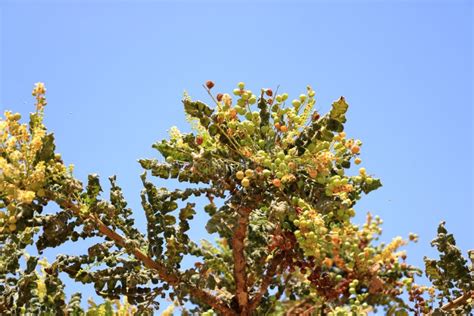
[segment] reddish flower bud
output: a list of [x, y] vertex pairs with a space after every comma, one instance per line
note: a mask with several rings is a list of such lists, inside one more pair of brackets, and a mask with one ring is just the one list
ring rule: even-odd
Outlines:
[[209, 81], [206, 82], [206, 86], [208, 89], [212, 89], [214, 86], [214, 82], [213, 82], [209, 80]]
[[203, 142], [203, 137], [202, 136], [198, 136], [197, 138], [196, 136], [196, 143], [197, 145], [201, 145]]
[[223, 97], [223, 94], [222, 93], [218, 93], [216, 97], [216, 98], [218, 102], [222, 101]]

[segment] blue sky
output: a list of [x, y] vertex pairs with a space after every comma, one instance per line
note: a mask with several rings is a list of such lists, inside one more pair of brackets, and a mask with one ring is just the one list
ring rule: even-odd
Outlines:
[[[240, 80], [253, 90], [280, 85], [280, 90], [298, 96], [309, 83], [317, 92], [319, 109], [326, 111], [333, 100], [344, 94], [350, 106], [346, 130], [349, 136], [359, 138], [364, 142], [362, 156], [367, 171], [383, 179], [384, 187], [362, 199], [356, 221], [361, 222], [367, 210], [379, 215], [385, 220], [383, 240], [416, 231], [420, 236], [419, 244], [408, 247], [410, 262], [421, 266], [423, 255], [433, 256], [435, 252], [429, 245], [439, 222], [444, 219], [463, 251], [474, 247], [473, 178], [473, 5], [471, 1], [306, 1], [175, 2], [169, 1], [95, 1], [0, 1], [0, 109], [11, 109], [26, 114], [34, 109], [30, 91], [35, 82], [44, 81], [48, 88], [47, 126], [56, 133], [57, 147], [67, 163], [75, 163], [78, 178], [86, 179], [88, 173], [98, 173], [104, 179], [115, 173], [132, 207], [136, 210], [139, 226], [145, 223], [139, 207], [140, 169], [136, 158], [158, 156], [149, 145], [167, 136], [167, 130], [174, 125], [185, 131], [189, 130], [185, 121], [180, 100], [185, 89], [196, 99], [208, 100], [201, 84], [211, 78], [216, 84], [216, 91], [231, 91]], [[86, 297], [92, 294], [91, 290], [69, 285], [70, 291], [81, 289]], [[195, 227], [192, 237], [198, 239], [206, 237]], [[197, 219], [196, 227], [202, 227], [205, 217]], [[46, 253], [53, 259], [57, 250]], [[69, 246], [62, 251], [78, 251]]]

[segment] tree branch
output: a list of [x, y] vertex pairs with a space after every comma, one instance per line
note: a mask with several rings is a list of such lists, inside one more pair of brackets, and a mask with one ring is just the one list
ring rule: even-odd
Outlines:
[[[180, 276], [169, 272], [167, 268], [161, 263], [154, 260], [137, 248], [132, 248], [130, 251], [136, 258], [144, 264], [144, 266], [157, 272], [160, 279], [173, 286], [177, 286], [184, 283]], [[235, 313], [225, 304], [208, 292], [188, 284], [186, 284], [189, 290], [190, 295], [198, 299], [212, 307], [214, 310], [218, 311], [223, 315], [235, 315]], [[97, 216], [91, 214], [87, 217], [94, 221], [99, 231], [113, 241], [118, 245], [127, 249], [125, 239], [116, 232], [104, 224]], [[72, 210], [75, 214], [81, 217], [80, 207], [72, 202], [67, 201], [59, 204], [63, 208]]]
[[246, 268], [246, 261], [244, 252], [245, 250], [245, 242], [251, 209], [242, 207], [238, 209], [239, 216], [237, 224], [232, 237], [232, 247], [234, 263], [234, 276], [236, 287], [236, 291], [235, 295], [238, 303], [241, 315], [248, 315], [249, 311], [248, 306], [249, 299]]
[[445, 311], [449, 311], [458, 307], [462, 305], [470, 298], [474, 298], [474, 291], [471, 291], [466, 293], [452, 301], [446, 304], [441, 307], [441, 310]]

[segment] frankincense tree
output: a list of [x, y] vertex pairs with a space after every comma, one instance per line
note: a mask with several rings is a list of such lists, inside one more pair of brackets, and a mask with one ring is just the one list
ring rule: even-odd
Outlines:
[[[354, 225], [355, 205], [362, 196], [380, 187], [382, 183], [361, 167], [353, 177], [345, 174], [352, 164], [359, 165], [362, 142], [348, 137], [343, 130], [348, 106], [343, 96], [334, 102], [326, 115], [314, 110], [316, 92], [308, 86], [306, 92], [289, 103], [287, 93], [277, 94], [270, 89], [261, 89], [257, 96], [240, 82], [232, 95], [213, 92], [214, 83], [209, 81], [204, 86], [216, 106], [211, 107], [186, 95], [183, 100], [185, 113], [193, 127], [194, 133], [183, 134], [176, 128], [171, 129], [169, 138], [152, 145], [164, 159], [139, 159], [143, 168], [141, 202], [147, 221], [145, 233], [138, 230], [115, 176], [111, 177], [109, 198], [104, 197], [98, 175], [90, 175], [85, 185], [73, 176], [73, 166], [66, 166], [55, 148], [53, 134], [48, 132], [43, 123], [46, 90], [41, 82], [35, 85], [36, 112], [31, 113], [28, 125], [20, 123], [21, 115], [6, 111], [0, 122], [0, 312], [4, 315], [107, 315], [152, 314], [159, 306], [159, 299], [168, 297], [174, 304], [163, 313], [169, 315], [174, 307], [182, 314], [229, 315], [365, 315], [374, 310], [384, 310], [387, 315], [471, 313], [473, 288], [473, 271], [442, 224], [433, 243], [441, 253], [440, 260], [426, 259], [426, 273], [433, 286], [417, 286], [413, 279], [422, 271], [406, 262], [406, 253], [400, 248], [409, 242], [399, 237], [386, 244], [378, 242], [382, 220], [369, 214], [364, 225]], [[83, 310], [80, 292], [67, 299], [59, 273], [65, 273], [75, 281], [92, 285], [105, 302]], [[101, 237], [103, 241], [92, 245], [85, 254], [60, 254], [50, 264], [42, 255], [43, 250], [70, 242], [82, 242], [93, 237]], [[195, 214], [208, 217], [206, 231], [219, 237], [216, 241], [197, 243], [187, 234]], [[184, 182], [181, 189], [157, 187], [149, 176]], [[27, 254], [26, 247], [35, 244], [39, 255]], [[182, 261], [186, 257], [194, 259], [194, 266], [185, 268]], [[58, 211], [48, 213], [42, 210], [50, 202]], [[203, 208], [197, 207], [198, 196], [208, 201]]]

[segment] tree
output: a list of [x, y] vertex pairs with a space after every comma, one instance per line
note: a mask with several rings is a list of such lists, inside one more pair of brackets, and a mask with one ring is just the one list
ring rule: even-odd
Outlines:
[[[384, 309], [387, 315], [471, 313], [473, 288], [473, 271], [442, 224], [433, 243], [441, 253], [440, 260], [426, 259], [426, 274], [434, 286], [419, 286], [413, 280], [422, 271], [406, 262], [406, 253], [399, 248], [409, 242], [398, 237], [387, 244], [378, 243], [382, 220], [368, 213], [365, 225], [359, 226], [350, 221], [355, 214], [354, 206], [361, 196], [381, 187], [381, 182], [361, 167], [357, 176], [349, 176], [344, 172], [354, 164], [360, 164], [361, 141], [347, 137], [343, 130], [348, 106], [343, 97], [334, 102], [329, 113], [323, 115], [313, 110], [316, 94], [310, 87], [287, 107], [288, 95], [262, 89], [257, 97], [240, 82], [233, 92], [235, 100], [228, 94], [212, 94], [213, 83], [209, 81], [205, 87], [215, 104], [215, 109], [186, 95], [183, 100], [185, 112], [195, 132], [183, 135], [176, 127], [171, 129], [169, 138], [152, 145], [165, 159], [141, 159], [143, 189], [141, 199], [147, 222], [147, 232], [140, 232], [134, 225], [133, 212], [127, 205], [115, 176], [110, 177], [110, 197], [103, 197], [99, 176], [91, 174], [85, 186], [73, 176], [73, 166], [66, 166], [55, 148], [53, 134], [48, 132], [43, 123], [46, 90], [42, 83], [35, 84], [36, 111], [30, 114], [29, 125], [20, 123], [21, 116], [7, 111], [0, 122], [0, 314], [110, 315], [151, 314], [158, 306], [157, 297], [169, 297], [174, 303], [163, 314], [170, 315], [175, 305], [183, 314], [265, 315], [365, 315], [373, 309]], [[105, 302], [86, 311], [80, 307], [80, 292], [67, 301], [63, 291], [64, 287], [59, 275], [62, 271], [77, 282], [91, 283]], [[84, 255], [61, 254], [51, 263], [40, 257], [44, 249], [93, 237], [102, 237], [103, 241], [91, 246]], [[208, 214], [207, 231], [218, 236], [215, 242], [204, 241], [198, 245], [187, 234], [195, 214]], [[149, 179], [149, 175], [165, 179], [175, 179], [187, 185], [182, 189], [170, 189], [155, 186]], [[182, 268], [182, 262], [185, 255], [195, 260], [194, 267]], [[52, 214], [44, 214], [43, 209], [50, 202], [60, 209]], [[197, 197], [206, 197], [207, 203], [203, 210], [196, 208]], [[24, 249], [34, 243], [40, 256], [29, 255]], [[402, 299], [404, 291], [409, 295], [408, 303]], [[116, 300], [125, 297], [125, 303]]]

